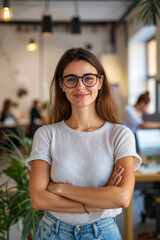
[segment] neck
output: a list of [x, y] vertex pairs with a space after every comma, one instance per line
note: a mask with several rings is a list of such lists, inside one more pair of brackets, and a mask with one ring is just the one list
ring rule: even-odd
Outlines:
[[134, 107], [137, 111], [141, 111], [141, 109], [139, 105], [137, 104], [135, 104]]
[[104, 125], [104, 120], [99, 117], [94, 107], [94, 109], [91, 108], [87, 109], [86, 110], [87, 106], [86, 108], [76, 109], [72, 109], [72, 113], [69, 119], [66, 120], [66, 124], [73, 129], [77, 130], [78, 131], [86, 132], [95, 130], [99, 128]]

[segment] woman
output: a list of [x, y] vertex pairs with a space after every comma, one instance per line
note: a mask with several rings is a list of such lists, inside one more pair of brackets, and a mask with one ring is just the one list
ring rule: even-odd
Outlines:
[[[6, 99], [3, 104], [1, 115], [1, 119], [0, 120], [2, 123], [2, 128], [3, 132], [8, 132], [8, 130], [14, 133], [15, 134], [17, 134], [18, 119], [15, 115], [12, 110], [13, 104], [11, 100], [10, 99]], [[10, 137], [14, 143], [15, 144], [18, 146], [20, 146], [19, 142], [16, 138], [12, 137]], [[8, 139], [1, 131], [1, 138], [4, 140], [1, 142], [5, 141], [9, 140]]]
[[9, 127], [14, 127], [18, 124], [18, 120], [14, 114], [12, 110], [12, 105], [13, 105], [11, 100], [10, 99], [6, 99], [4, 102], [2, 111], [1, 116], [1, 121], [2, 121], [4, 126]]
[[35, 209], [41, 209], [46, 211], [37, 231], [36, 239], [55, 239], [59, 240], [88, 239], [112, 239], [117, 240], [121, 239], [119, 231], [115, 222], [115, 216], [121, 213], [121, 208], [129, 206], [134, 187], [134, 169], [139, 167], [141, 160], [135, 151], [135, 141], [132, 132], [127, 128], [119, 124], [118, 117], [118, 110], [108, 81], [102, 65], [92, 53], [81, 48], [73, 48], [65, 52], [58, 64], [50, 88], [50, 114], [51, 124], [38, 129], [34, 136], [33, 147], [30, 158], [26, 162], [27, 166], [31, 167], [30, 182], [30, 193], [32, 204]]
[[150, 102], [150, 98], [149, 93], [147, 90], [146, 92], [140, 95], [137, 100], [134, 106], [130, 105], [127, 105], [124, 112], [124, 123], [127, 127], [131, 129], [134, 134], [135, 134], [137, 129], [140, 128], [160, 128], [160, 122], [158, 122], [144, 121], [142, 117], [143, 117], [143, 114], [147, 114], [148, 112], [148, 106]]
[[41, 115], [41, 102], [39, 100], [35, 100], [33, 103], [33, 105], [30, 112], [30, 120], [29, 133], [29, 137], [33, 138], [34, 135], [37, 129], [42, 125], [43, 119]]

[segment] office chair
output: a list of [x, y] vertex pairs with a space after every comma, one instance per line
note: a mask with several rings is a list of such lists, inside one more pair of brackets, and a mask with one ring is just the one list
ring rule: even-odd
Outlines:
[[143, 190], [142, 194], [144, 194], [144, 205], [145, 211], [141, 212], [141, 219], [142, 223], [145, 223], [146, 221], [147, 216], [148, 218], [155, 219], [156, 217], [156, 198], [159, 197], [160, 197], [160, 182], [158, 185], [155, 181], [153, 184], [153, 189], [151, 189]]
[[156, 197], [155, 202], [156, 219], [156, 231], [154, 232], [146, 232], [138, 234], [137, 240], [159, 240], [160, 238], [160, 196], [158, 197]]

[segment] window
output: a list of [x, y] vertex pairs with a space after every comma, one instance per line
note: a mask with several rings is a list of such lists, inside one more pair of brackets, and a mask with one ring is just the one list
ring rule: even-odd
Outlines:
[[147, 85], [147, 89], [150, 93], [151, 98], [151, 102], [149, 106], [149, 113], [152, 114], [155, 112], [156, 112], [156, 79], [155, 79], [157, 72], [157, 43], [156, 39], [152, 39], [147, 42]]

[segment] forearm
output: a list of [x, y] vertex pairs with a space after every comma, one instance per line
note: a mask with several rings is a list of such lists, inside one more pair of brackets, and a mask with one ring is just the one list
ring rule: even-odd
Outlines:
[[[63, 212], [78, 213], [82, 213], [86, 212], [82, 204], [78, 202], [71, 199], [66, 199], [68, 198], [61, 196], [57, 196], [59, 195], [50, 192], [49, 188], [50, 172], [50, 168], [49, 164], [41, 160], [35, 160], [37, 161], [32, 161], [32, 166], [30, 176], [30, 195], [33, 208], [41, 210], [46, 210], [50, 211]], [[89, 212], [90, 211], [100, 211], [99, 209], [91, 208], [87, 208]]]
[[140, 127], [143, 128], [160, 128], [160, 122], [156, 122], [144, 121], [144, 123], [143, 121], [141, 125], [140, 123]]
[[[124, 160], [123, 158], [117, 162], [114, 168], [108, 181], [106, 186], [98, 187], [99, 188], [93, 187], [83, 187], [75, 186], [68, 184], [57, 183], [51, 182], [49, 183], [47, 189], [52, 192], [59, 195], [73, 200], [79, 202], [83, 203], [88, 206], [102, 209], [106, 209], [124, 207], [124, 208], [128, 206], [130, 202], [132, 195], [134, 187], [135, 178], [134, 173], [134, 159], [135, 158], [131, 157], [127, 160], [131, 160], [131, 164], [130, 161], [125, 161], [126, 164], [124, 164], [127, 168], [127, 164], [132, 165], [131, 169], [128, 169], [127, 173], [126, 174], [124, 170], [125, 169], [121, 164]], [[128, 175], [129, 180], [125, 178]], [[122, 175], [125, 173], [125, 177]]]
[[[102, 209], [112, 208], [125, 207], [129, 204], [133, 190], [134, 185], [134, 178], [133, 174], [130, 174], [130, 179], [133, 179], [132, 181], [127, 183], [127, 188], [125, 183], [122, 188], [121, 183], [123, 183], [122, 175], [124, 171], [124, 168], [119, 165], [117, 165], [114, 169], [106, 186], [101, 187], [97, 188], [91, 187], [83, 187], [75, 186], [67, 184], [57, 184], [53, 182], [50, 182], [47, 188], [50, 191], [61, 196], [86, 204], [87, 206], [94, 207]], [[131, 189], [128, 192], [127, 189]]]
[[[76, 201], [69, 199], [65, 198], [67, 197], [59, 196], [57, 195], [48, 191], [42, 191], [35, 193], [34, 191], [33, 197], [31, 193], [31, 199], [33, 207], [33, 208], [41, 210], [50, 211], [60, 212], [69, 213], [84, 213], [85, 211], [85, 210], [82, 204]], [[100, 211], [100, 209], [93, 208], [86, 205], [87, 211], [90, 212]]]
[[130, 197], [122, 187], [114, 186], [108, 186], [96, 188], [91, 187], [82, 187], [70, 185], [62, 184], [57, 184], [56, 193], [57, 194], [73, 200], [76, 201], [83, 203], [91, 207], [93, 207], [105, 209], [116, 208], [123, 207], [127, 207], [129, 203], [130, 199]]

